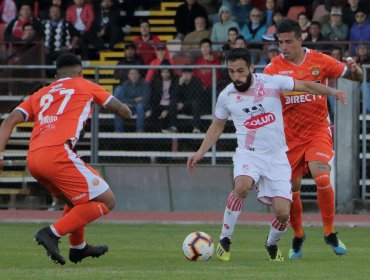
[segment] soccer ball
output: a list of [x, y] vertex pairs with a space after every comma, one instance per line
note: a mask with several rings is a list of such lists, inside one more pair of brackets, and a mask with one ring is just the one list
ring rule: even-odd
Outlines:
[[206, 261], [210, 259], [214, 251], [214, 244], [212, 238], [207, 233], [201, 232], [191, 232], [185, 239], [182, 246], [183, 252], [186, 258], [191, 261]]

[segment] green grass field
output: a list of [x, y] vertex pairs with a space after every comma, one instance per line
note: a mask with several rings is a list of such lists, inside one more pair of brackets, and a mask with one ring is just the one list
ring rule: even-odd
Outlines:
[[[10, 224], [0, 223], [0, 280], [17, 279], [49, 279], [151, 279], [191, 280], [204, 279], [317, 279], [370, 279], [370, 228], [339, 228], [340, 236], [350, 250], [348, 255], [340, 257], [334, 255], [331, 250], [323, 241], [321, 228], [306, 228], [307, 238], [304, 249], [304, 257], [300, 260], [293, 261], [287, 259], [282, 263], [268, 261], [267, 254], [264, 249], [264, 243], [267, 233], [267, 227], [238, 225], [234, 235], [232, 247], [232, 260], [227, 263], [222, 263], [214, 256], [209, 262], [191, 262], [185, 259], [181, 249], [182, 241], [189, 232], [200, 230], [207, 232], [217, 241], [219, 233], [220, 226], [212, 225], [159, 225], [147, 224], [143, 225], [131, 224], [96, 224], [88, 226], [86, 230], [87, 241], [96, 244], [105, 242], [110, 248], [106, 255], [98, 259], [86, 259], [78, 265], [69, 262], [64, 266], [56, 265], [46, 257], [43, 247], [33, 242], [33, 234], [44, 225], [36, 224]], [[279, 246], [285, 258], [287, 256], [292, 233], [288, 231]], [[68, 246], [67, 239], [63, 238], [60, 248], [63, 255], [68, 259]]]

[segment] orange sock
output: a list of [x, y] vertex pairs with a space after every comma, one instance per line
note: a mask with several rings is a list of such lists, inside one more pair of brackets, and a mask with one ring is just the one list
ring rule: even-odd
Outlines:
[[300, 238], [304, 236], [304, 233], [302, 225], [302, 205], [300, 197], [300, 193], [299, 191], [297, 192], [293, 192], [292, 195], [292, 202], [290, 212], [290, 224], [293, 230], [294, 234], [295, 237], [299, 237]]
[[90, 201], [84, 204], [74, 206], [70, 211], [59, 220], [52, 225], [56, 231], [61, 237], [69, 233], [72, 233], [89, 223], [104, 215], [108, 213], [109, 211], [105, 204], [95, 201]]
[[[69, 234], [71, 235], [67, 236], [69, 237], [69, 241], [71, 246], [76, 246], [80, 245], [85, 241], [84, 238], [84, 226], [80, 228]], [[63, 211], [63, 216], [64, 216], [69, 213], [69, 211], [72, 209], [67, 205], [65, 205]]]
[[335, 209], [334, 192], [330, 180], [329, 174], [319, 174], [314, 178], [317, 188], [317, 199], [319, 208], [321, 213], [325, 237], [329, 234], [334, 232], [334, 223]]

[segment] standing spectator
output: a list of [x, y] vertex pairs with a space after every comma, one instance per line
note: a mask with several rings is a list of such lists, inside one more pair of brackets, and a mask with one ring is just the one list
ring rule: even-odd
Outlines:
[[211, 40], [214, 44], [213, 45], [213, 50], [218, 50], [222, 49], [223, 44], [219, 44], [226, 42], [228, 38], [228, 30], [232, 27], [236, 27], [239, 31], [239, 27], [238, 25], [235, 21], [231, 20], [232, 17], [230, 13], [230, 9], [226, 5], [222, 5], [224, 6], [221, 6], [218, 13], [219, 17], [219, 22], [215, 23], [212, 28], [211, 39]]
[[120, 16], [118, 10], [114, 9], [112, 0], [102, 0], [100, 10], [97, 14], [93, 23], [91, 31], [93, 40], [92, 42], [97, 49], [100, 50], [106, 49], [105, 44], [108, 44], [108, 49], [113, 50], [116, 43], [122, 40], [123, 35], [121, 29], [119, 25]]
[[4, 37], [5, 41], [12, 41], [21, 39], [23, 32], [23, 28], [22, 30], [23, 25], [27, 23], [31, 23], [32, 24], [34, 28], [36, 33], [40, 33], [41, 26], [39, 21], [33, 18], [32, 13], [31, 6], [27, 4], [23, 4], [20, 8], [18, 17], [13, 19], [8, 25], [6, 29], [5, 28]]
[[[171, 69], [162, 69], [154, 75], [153, 80], [151, 84], [151, 97], [148, 114], [151, 117], [152, 125], [155, 131], [160, 131], [165, 130], [165, 128], [169, 127], [169, 119], [170, 103], [176, 94], [178, 90], [179, 83], [178, 78]], [[171, 65], [168, 60], [163, 60], [161, 64], [166, 66]]]
[[275, 0], [266, 0], [266, 8], [264, 12], [265, 14], [265, 23], [268, 29], [272, 24], [273, 26], [273, 17], [275, 9]]
[[[128, 106], [136, 116], [136, 132], [144, 132], [145, 128], [145, 113], [148, 107], [149, 102], [151, 94], [151, 90], [150, 87], [140, 75], [139, 70], [135, 69], [130, 69], [128, 73], [128, 80], [127, 80], [115, 88], [113, 96]], [[120, 118], [115, 116], [114, 123], [116, 133], [117, 132], [124, 132], [124, 121]]]
[[342, 13], [341, 8], [335, 7], [334, 6], [331, 10], [329, 23], [325, 23], [323, 26], [322, 31], [322, 35], [326, 37], [331, 41], [343, 41], [347, 39], [348, 37], [348, 28], [347, 24], [343, 23], [342, 18]]
[[150, 65], [151, 62], [156, 58], [156, 54], [155, 50], [154, 45], [161, 42], [159, 38], [160, 37], [155, 36], [150, 33], [150, 25], [148, 20], [145, 19], [140, 22], [140, 36], [135, 37], [133, 40], [137, 47], [137, 53], [141, 58], [144, 62], [145, 65]]
[[17, 13], [17, 8], [13, 0], [3, 0], [1, 1], [0, 2], [0, 24], [3, 23], [8, 24], [16, 17]]
[[44, 44], [47, 64], [53, 64], [53, 61], [57, 59], [62, 53], [67, 52], [73, 52], [77, 46], [79, 38], [77, 30], [73, 26], [73, 25], [65, 21], [61, 16], [61, 10], [60, 6], [52, 5], [49, 9], [49, 19], [42, 22], [43, 31], [44, 39]]
[[[369, 4], [368, 0], [366, 0], [362, 4], [360, 0], [347, 0], [347, 1], [346, 5], [342, 8], [343, 19], [344, 23], [346, 23], [350, 28], [355, 22], [355, 15], [359, 9], [365, 11], [365, 14], [369, 12]], [[367, 8], [365, 3], [367, 1]]]
[[318, 42], [325, 41], [329, 41], [329, 39], [325, 37], [321, 34], [321, 26], [320, 22], [316, 21], [312, 21], [310, 26], [308, 30], [308, 35], [304, 42], [308, 42], [313, 44], [309, 44], [308, 47], [309, 47], [316, 50], [325, 50], [329, 48], [330, 47], [326, 45]]
[[208, 15], [204, 7], [197, 3], [197, 0], [185, 0], [185, 3], [179, 6], [176, 11], [175, 20], [175, 26], [177, 30], [177, 38], [183, 40], [184, 36], [191, 32], [195, 30], [194, 22], [196, 18], [200, 16], [206, 19], [206, 28], [208, 28]]
[[[355, 22], [352, 27], [351, 26], [349, 40], [353, 43], [353, 42], [366, 41], [370, 41], [370, 21], [368, 20], [367, 19], [367, 15], [365, 11], [360, 9], [358, 9], [355, 14]], [[356, 50], [357, 44], [353, 44], [352, 46], [352, 54], [356, 54]]]
[[[207, 113], [211, 113], [212, 95], [212, 68], [207, 69], [203, 69], [195, 68], [194, 72], [194, 76], [200, 79], [200, 81], [204, 90], [204, 94], [202, 96], [201, 100], [202, 104], [203, 112]], [[212, 53], [212, 42], [208, 39], [203, 39], [200, 43], [200, 48], [202, 57], [196, 60], [194, 64], [197, 65], [220, 65], [221, 61], [220, 60], [215, 53]], [[220, 69], [216, 69], [216, 81], [220, 83]]]
[[193, 76], [193, 69], [183, 69], [178, 82], [179, 87], [175, 95], [171, 97], [169, 116], [169, 128], [162, 132], [177, 132], [177, 115], [179, 112], [183, 112], [187, 114], [191, 114], [193, 117], [192, 123], [193, 127], [193, 133], [200, 133], [200, 117], [202, 113], [202, 105], [201, 100], [203, 93], [203, 88], [200, 81], [197, 77]]
[[[356, 55], [355, 59], [358, 65], [361, 66], [364, 64], [370, 64], [369, 46], [368, 45], [364, 43], [360, 43], [357, 48], [356, 51]], [[364, 92], [366, 87], [367, 90], [366, 101], [366, 110], [368, 114], [370, 111], [370, 69], [367, 69], [367, 76], [366, 81], [363, 81], [362, 88]]]
[[187, 34], [184, 38], [182, 46], [182, 50], [184, 51], [186, 50], [197, 49], [201, 40], [206, 38], [210, 38], [210, 32], [206, 27], [206, 19], [203, 17], [197, 17], [194, 22], [195, 24], [195, 30]]
[[75, 28], [80, 34], [80, 38], [79, 42], [81, 50], [82, 59], [86, 60], [89, 58], [88, 51], [88, 44], [93, 42], [94, 40], [92, 36], [91, 28], [95, 18], [93, 6], [91, 3], [87, 3], [83, 0], [74, 0], [74, 4], [68, 7], [66, 13], [66, 21], [72, 24]]
[[250, 3], [253, 1], [249, 0], [241, 0], [237, 1], [234, 2], [238, 2], [236, 4], [232, 5], [231, 10], [233, 16], [235, 21], [238, 23], [240, 29], [242, 28], [245, 23], [249, 20], [251, 10], [255, 7]]
[[[135, 44], [131, 42], [126, 42], [124, 48], [124, 57], [120, 60], [118, 61], [117, 65], [144, 65], [144, 63], [142, 59], [137, 55], [136, 50], [136, 46]], [[121, 84], [128, 79], [128, 75], [129, 69], [116, 69], [114, 73], [114, 79], [116, 79], [120, 80], [120, 84]], [[146, 71], [142, 69], [140, 71], [142, 77], [146, 76]]]
[[298, 14], [298, 22], [302, 30], [302, 37], [304, 41], [308, 36], [308, 32], [310, 25], [311, 24], [307, 14], [305, 12]]
[[[155, 59], [151, 61], [150, 66], [160, 65], [162, 62], [162, 61], [166, 59], [172, 65], [174, 64], [172, 59], [170, 58], [168, 50], [165, 43], [163, 42], [159, 43], [155, 46], [156, 57]], [[145, 80], [150, 84], [152, 81], [153, 75], [158, 71], [155, 69], [149, 69], [146, 75]]]
[[266, 33], [267, 29], [266, 25], [263, 22], [263, 18], [261, 10], [257, 8], [253, 8], [250, 14], [250, 21], [245, 24], [241, 31], [241, 33], [246, 41], [251, 42], [262, 43], [263, 39], [262, 36]]

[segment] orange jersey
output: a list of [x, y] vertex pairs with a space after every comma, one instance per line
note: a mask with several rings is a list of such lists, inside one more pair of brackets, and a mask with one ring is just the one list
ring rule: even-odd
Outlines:
[[112, 97], [107, 91], [98, 85], [81, 77], [76, 78], [67, 78], [58, 80], [34, 93], [25, 101], [18, 106], [15, 110], [20, 110], [26, 117], [26, 121], [35, 121], [30, 141], [30, 151], [45, 147], [58, 145], [70, 140], [73, 146], [79, 140], [80, 133], [91, 114], [93, 101], [101, 106], [105, 106], [109, 102]]
[[[286, 92], [282, 95], [283, 111], [286, 139], [289, 142], [293, 140], [307, 141], [313, 136], [318, 129], [328, 129], [329, 125], [327, 102], [326, 96], [314, 95], [304, 92]], [[304, 60], [300, 65], [296, 65], [284, 59], [280, 55], [272, 59], [271, 63], [264, 69], [264, 73], [269, 74], [277, 74], [289, 76], [295, 79], [300, 80], [318, 82], [327, 85], [327, 78], [337, 78], [343, 76], [347, 69], [343, 63], [325, 54], [305, 48], [306, 55]]]

